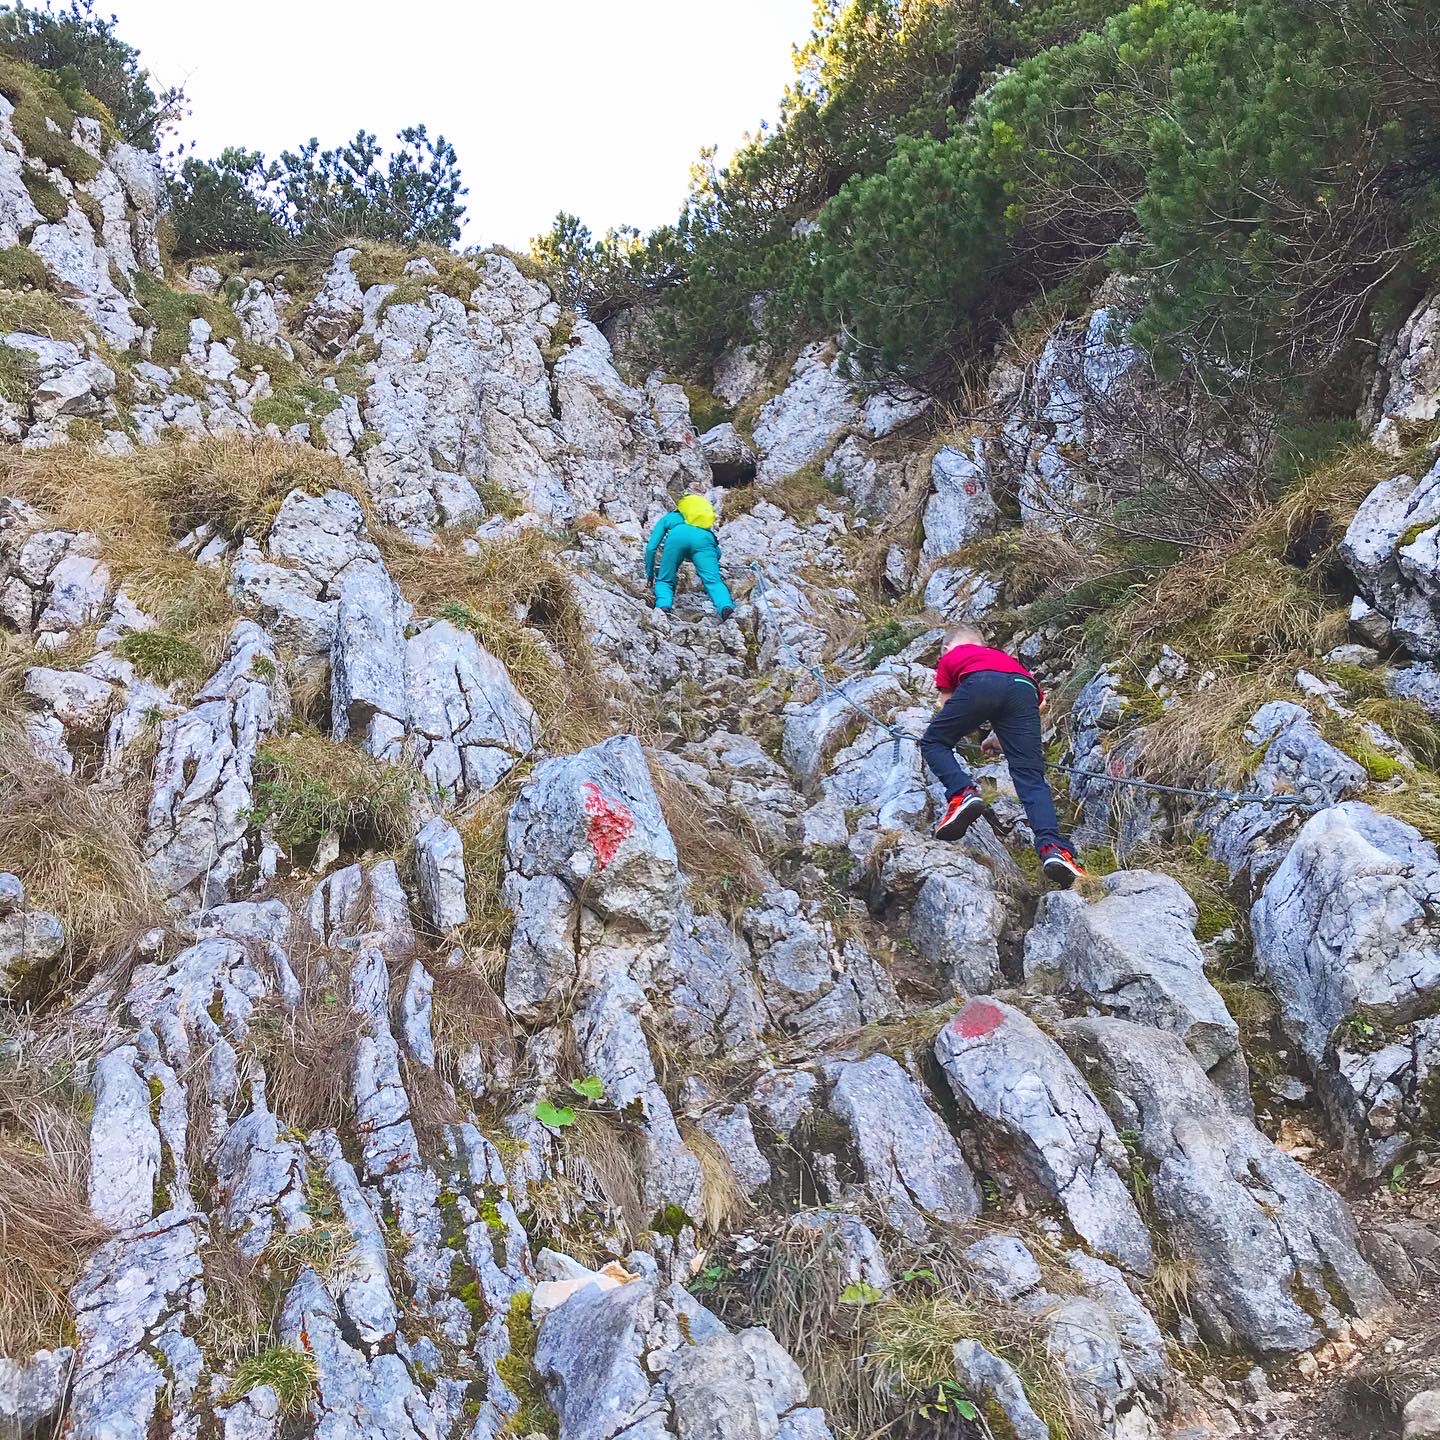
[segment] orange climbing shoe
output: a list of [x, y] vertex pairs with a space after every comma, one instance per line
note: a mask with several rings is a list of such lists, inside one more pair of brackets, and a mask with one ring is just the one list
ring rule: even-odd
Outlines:
[[1043, 870], [1048, 879], [1062, 888], [1069, 889], [1076, 879], [1088, 878], [1088, 872], [1068, 849], [1054, 845], [1047, 845], [1041, 851], [1040, 857]]
[[933, 833], [936, 839], [948, 841], [960, 839], [984, 812], [985, 804], [977, 789], [969, 787], [950, 799], [944, 813], [934, 828]]

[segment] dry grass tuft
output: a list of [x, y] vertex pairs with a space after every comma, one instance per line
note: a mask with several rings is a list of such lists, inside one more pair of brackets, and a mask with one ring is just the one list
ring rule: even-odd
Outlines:
[[290, 957], [302, 990], [299, 1006], [292, 1011], [274, 998], [259, 1005], [250, 1020], [247, 1044], [251, 1054], [264, 1070], [267, 1103], [284, 1124], [305, 1131], [326, 1128], [338, 1130], [354, 1115], [351, 1071], [361, 1032], [358, 1020], [348, 1001], [350, 983], [345, 958], [339, 951], [299, 950]]
[[60, 1045], [58, 1054], [48, 1054], [45, 1043], [0, 1031], [0, 1273], [0, 1355], [21, 1356], [65, 1343], [70, 1322], [68, 1294], [87, 1255], [107, 1238], [109, 1231], [91, 1214], [87, 1198], [89, 1097], [76, 1078], [76, 1058]]
[[738, 1178], [723, 1146], [697, 1125], [681, 1117], [679, 1124], [684, 1143], [699, 1162], [701, 1173], [701, 1191], [702, 1213], [697, 1218], [703, 1231], [710, 1234], [728, 1232], [744, 1221], [754, 1208]]
[[281, 844], [300, 849], [314, 844], [328, 833], [338, 832], [347, 850], [395, 849], [411, 839], [411, 806], [416, 784], [413, 772], [400, 766], [382, 764], [354, 746], [337, 743], [322, 734], [297, 731], [287, 736], [267, 741], [259, 748], [255, 767], [254, 812], [259, 823], [271, 823]]
[[505, 871], [507, 819], [526, 777], [523, 766], [507, 775], [495, 789], [483, 796], [460, 823], [466, 875], [466, 897], [469, 919], [461, 935], [471, 950], [504, 953], [508, 948], [515, 918], [501, 900], [501, 886]]
[[770, 883], [757, 852], [759, 843], [747, 821], [718, 813], [692, 785], [653, 757], [649, 757], [649, 768], [666, 823], [675, 842], [682, 872], [692, 881], [691, 899], [699, 908], [723, 915], [733, 926]]
[[26, 887], [28, 904], [56, 913], [64, 925], [67, 943], [66, 960], [57, 983], [115, 957], [147, 930], [168, 923], [169, 914], [146, 869], [138, 841], [139, 819], [117, 797], [60, 774], [36, 759], [14, 717], [0, 715], [0, 868], [17, 874]]
[[465, 953], [459, 964], [435, 967], [432, 971], [431, 1025], [438, 1072], [453, 1086], [459, 1086], [458, 1068], [462, 1058], [477, 1048], [487, 1056], [513, 1049], [510, 1021], [497, 988], [503, 979], [504, 959], [497, 951], [480, 949]]
[[649, 1220], [638, 1180], [643, 1171], [645, 1137], [638, 1127], [612, 1111], [582, 1107], [576, 1109], [575, 1123], [565, 1131], [565, 1161], [570, 1174], [584, 1188], [596, 1189], [613, 1213], [628, 1243], [637, 1243], [648, 1227]]

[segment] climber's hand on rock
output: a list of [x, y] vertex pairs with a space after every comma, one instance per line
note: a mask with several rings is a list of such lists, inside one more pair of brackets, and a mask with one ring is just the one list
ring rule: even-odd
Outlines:
[[1002, 745], [997, 735], [992, 732], [983, 739], [980, 747], [983, 754], [992, 758], [1000, 758], [1003, 753]]

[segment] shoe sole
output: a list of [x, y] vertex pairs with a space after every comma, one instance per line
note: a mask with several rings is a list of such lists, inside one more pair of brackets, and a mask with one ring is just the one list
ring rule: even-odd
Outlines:
[[934, 838], [947, 841], [962, 838], [983, 814], [986, 808], [984, 802], [977, 800], [966, 806], [952, 819], [935, 827], [933, 831]]
[[1063, 888], [1068, 889], [1080, 878], [1084, 872], [1074, 869], [1063, 861], [1057, 860], [1048, 860], [1042, 863], [1042, 869], [1047, 878]]

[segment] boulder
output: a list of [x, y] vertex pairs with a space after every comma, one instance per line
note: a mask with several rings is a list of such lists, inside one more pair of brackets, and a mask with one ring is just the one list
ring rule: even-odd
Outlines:
[[837, 436], [846, 428], [860, 424], [862, 410], [850, 385], [841, 372], [841, 362], [833, 347], [819, 341], [806, 347], [793, 365], [787, 387], [763, 406], [754, 429], [754, 440], [761, 457], [756, 478], [762, 488], [777, 484], [827, 453]]
[[1440, 413], [1440, 350], [1436, 344], [1440, 323], [1440, 296], [1426, 296], [1404, 320], [1397, 332], [1382, 344], [1363, 418], [1372, 428], [1372, 442], [1380, 449], [1397, 452], [1403, 446], [1403, 428], [1427, 422]]
[[1097, 1252], [1111, 1258], [1135, 1274], [1149, 1275], [1154, 1263], [1150, 1237], [1128, 1188], [1129, 1159], [1112, 1123], [1078, 1071], [1058, 1045], [1019, 1010], [998, 1000], [973, 999], [944, 1027], [934, 1050], [962, 1112], [973, 1117], [983, 1145], [1007, 1158], [1001, 1169], [1039, 1197], [1057, 1203], [1076, 1232]]
[[732, 423], [727, 422], [716, 426], [699, 437], [699, 443], [711, 470], [715, 483], [722, 486], [739, 486], [749, 484], [755, 477], [758, 460], [755, 450]]
[[984, 441], [977, 438], [964, 447], [946, 446], [937, 451], [931, 464], [931, 480], [933, 491], [924, 511], [922, 558], [927, 565], [933, 565], [966, 545], [992, 532], [999, 523], [1000, 513], [991, 494], [991, 480]]
[[1119, 871], [1101, 878], [1102, 897], [1090, 903], [1076, 891], [1054, 891], [1042, 896], [1034, 924], [1025, 941], [1026, 978], [1048, 971], [1069, 992], [1108, 1013], [1178, 1034], [1235, 1110], [1249, 1114], [1248, 1072], [1236, 1024], [1205, 974], [1205, 958], [1193, 936], [1199, 913], [1189, 895], [1171, 877], [1145, 871]]
[[468, 918], [463, 843], [459, 832], [445, 819], [435, 815], [424, 825], [415, 838], [416, 862], [422, 910], [427, 922], [437, 930], [449, 930], [464, 924]]
[[867, 1192], [890, 1225], [914, 1241], [924, 1241], [932, 1222], [956, 1224], [976, 1218], [982, 1206], [979, 1189], [952, 1135], [926, 1103], [916, 1082], [889, 1056], [875, 1055], [861, 1061], [834, 1063], [828, 1109], [849, 1128]]
[[1398, 1156], [1416, 1126], [1424, 1122], [1424, 1078], [1440, 1058], [1429, 1037], [1440, 996], [1440, 855], [1414, 828], [1358, 802], [1346, 802], [1310, 817], [1266, 885], [1251, 913], [1257, 972], [1279, 999], [1283, 1024], [1312, 1069], [1327, 1113], [1343, 1137], [1347, 1158], [1368, 1174], [1377, 1174]]
[[1241, 1342], [1264, 1354], [1306, 1350], [1350, 1315], [1369, 1316], [1389, 1300], [1385, 1287], [1358, 1251], [1354, 1226], [1342, 1199], [1243, 1119], [1232, 1112], [1177, 1036], [1116, 1018], [1069, 1021], [1064, 1028], [1065, 1046], [1100, 1077], [1115, 1122], [1134, 1134], [1155, 1214], [1184, 1258], [1197, 1269], [1190, 1304], [1208, 1338], [1225, 1348]]

